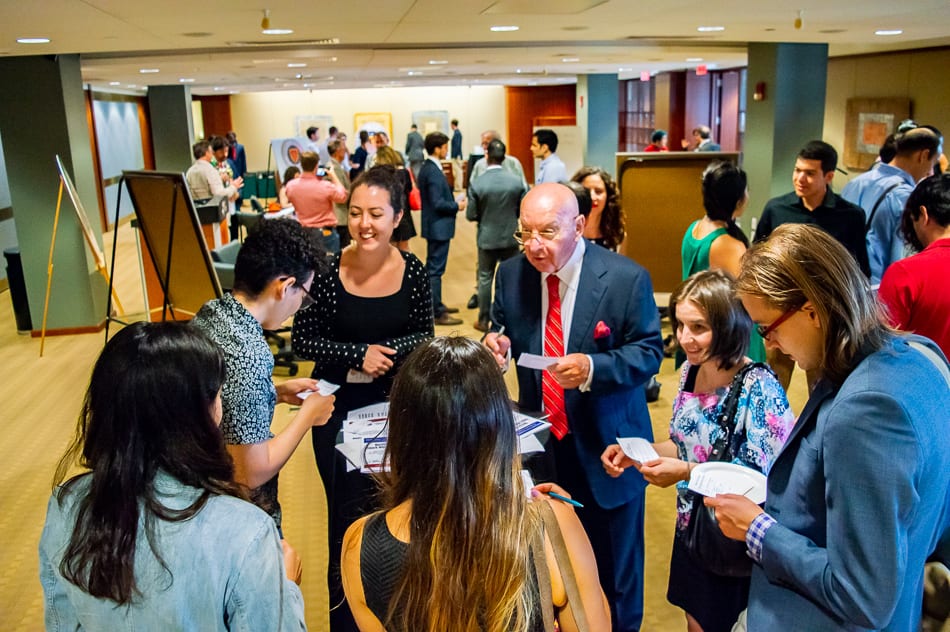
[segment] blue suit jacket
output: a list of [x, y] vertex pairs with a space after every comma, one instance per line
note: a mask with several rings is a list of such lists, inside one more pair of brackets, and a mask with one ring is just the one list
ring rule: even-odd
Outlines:
[[[587, 241], [566, 353], [586, 353], [593, 358], [593, 378], [590, 391], [566, 390], [565, 401], [570, 430], [574, 434], [579, 455], [591, 492], [599, 505], [609, 509], [619, 506], [642, 494], [645, 483], [641, 476], [608, 477], [599, 461], [604, 448], [620, 437], [638, 436], [652, 440], [653, 434], [643, 386], [658, 370], [662, 356], [659, 320], [650, 277], [645, 269], [627, 258]], [[492, 314], [493, 329], [505, 326], [505, 335], [511, 339], [513, 359], [525, 352], [542, 354], [541, 275], [522, 254], [502, 263], [498, 268]], [[520, 406], [528, 410], [542, 410], [540, 371], [517, 367]], [[594, 340], [594, 328], [601, 320], [611, 329], [610, 336]]]
[[[918, 630], [921, 611], [924, 560], [935, 548], [940, 534], [947, 528], [950, 497], [950, 433], [948, 429], [950, 390], [929, 360], [907, 344], [907, 338], [897, 337], [883, 349], [864, 358], [838, 389], [820, 380], [769, 474], [766, 511], [778, 521], [764, 537], [761, 565], [753, 570], [748, 616], [749, 630]], [[911, 337], [942, 355], [934, 343], [919, 337]]]
[[421, 167], [417, 180], [422, 202], [421, 218], [422, 236], [427, 239], [446, 241], [450, 240], [454, 237], [456, 218], [459, 208], [444, 174], [440, 168], [431, 160], [426, 159]]

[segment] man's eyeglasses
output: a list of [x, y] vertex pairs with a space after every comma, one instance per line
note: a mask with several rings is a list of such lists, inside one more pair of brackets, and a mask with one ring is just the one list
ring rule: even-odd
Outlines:
[[756, 329], [759, 335], [765, 340], [782, 324], [790, 318], [802, 308], [800, 307], [795, 307], [786, 311], [777, 319], [769, 325], [757, 325]]
[[560, 229], [558, 228], [547, 228], [542, 230], [523, 230], [515, 231], [513, 235], [516, 241], [521, 245], [531, 241], [535, 236], [542, 241], [552, 241], [559, 235]]
[[302, 285], [295, 284], [294, 287], [296, 287], [303, 291], [304, 295], [300, 307], [298, 311], [302, 311], [308, 308], [313, 305], [316, 301], [315, 297], [311, 293], [311, 292]]

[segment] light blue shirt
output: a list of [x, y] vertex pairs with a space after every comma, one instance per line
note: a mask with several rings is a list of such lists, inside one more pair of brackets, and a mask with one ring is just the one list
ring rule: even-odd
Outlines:
[[540, 184], [550, 182], [567, 182], [568, 178], [565, 165], [556, 153], [552, 153], [540, 163], [540, 168], [536, 180], [536, 184]]
[[866, 238], [871, 274], [871, 285], [879, 285], [884, 272], [890, 264], [905, 257], [905, 243], [900, 232], [900, 219], [906, 201], [916, 184], [912, 176], [901, 169], [882, 163], [879, 167], [860, 175], [849, 182], [840, 193], [841, 197], [861, 207], [868, 218], [877, 201], [884, 195], [873, 216]]
[[[46, 522], [39, 545], [40, 577], [44, 593], [46, 631], [100, 630], [213, 631], [305, 630], [303, 602], [299, 588], [286, 577], [280, 541], [273, 520], [256, 506], [236, 498], [213, 495], [193, 518], [179, 522], [171, 522], [154, 517], [155, 545], [167, 567], [166, 571], [151, 550], [144, 531], [144, 519], [140, 513], [134, 562], [135, 577], [139, 593], [128, 606], [117, 606], [115, 602], [90, 595], [60, 575], [59, 566], [75, 525], [78, 501], [88, 492], [91, 476], [86, 476], [76, 483], [60, 505], [55, 495], [49, 501]], [[201, 492], [159, 471], [154, 480], [158, 500], [168, 508], [181, 509], [191, 505]]]

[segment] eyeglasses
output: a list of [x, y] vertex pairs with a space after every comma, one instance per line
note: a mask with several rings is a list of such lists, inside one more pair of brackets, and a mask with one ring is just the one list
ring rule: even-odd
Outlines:
[[302, 285], [294, 285], [305, 293], [301, 303], [300, 307], [297, 311], [302, 311], [307, 309], [313, 305], [316, 301], [315, 297], [311, 293], [311, 292]]
[[767, 326], [765, 325], [757, 325], [756, 329], [758, 333], [763, 339], [767, 340], [770, 335], [782, 324], [790, 318], [801, 309], [800, 305], [790, 309], [785, 312], [777, 319]]
[[529, 242], [535, 237], [541, 241], [551, 241], [557, 238], [561, 229], [557, 228], [548, 228], [541, 230], [522, 230], [516, 231], [513, 235], [518, 244], [523, 245], [527, 242]]

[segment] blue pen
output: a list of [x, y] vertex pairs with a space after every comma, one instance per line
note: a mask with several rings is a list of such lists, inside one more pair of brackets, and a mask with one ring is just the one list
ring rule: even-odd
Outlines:
[[583, 508], [584, 505], [574, 500], [552, 491], [545, 492], [550, 496], [554, 498], [562, 501], [579, 508]]

